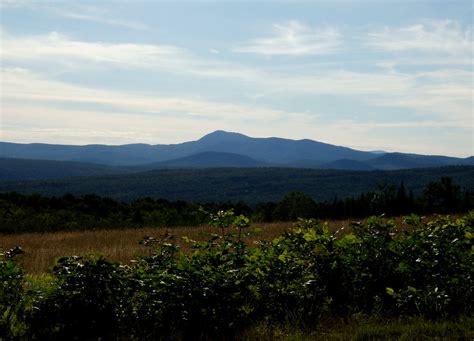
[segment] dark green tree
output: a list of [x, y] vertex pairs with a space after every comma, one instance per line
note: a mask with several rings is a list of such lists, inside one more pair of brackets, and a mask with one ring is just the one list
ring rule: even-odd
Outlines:
[[454, 212], [459, 209], [462, 195], [460, 186], [455, 184], [451, 177], [442, 177], [439, 181], [435, 181], [428, 183], [423, 192], [422, 199], [427, 210], [431, 212], [439, 212], [443, 213], [448, 212]]
[[274, 214], [277, 219], [286, 221], [289, 220], [295, 220], [298, 218], [308, 218], [315, 217], [317, 213], [317, 205], [313, 199], [304, 193], [300, 192], [292, 192], [286, 195], [282, 201], [278, 203], [275, 209]]

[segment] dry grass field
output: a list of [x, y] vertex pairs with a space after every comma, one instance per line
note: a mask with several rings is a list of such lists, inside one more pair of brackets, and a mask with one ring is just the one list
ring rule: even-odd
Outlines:
[[[206, 226], [197, 227], [149, 228], [114, 230], [101, 230], [46, 233], [33, 233], [0, 235], [0, 248], [7, 249], [20, 245], [25, 252], [17, 258], [27, 272], [31, 274], [40, 274], [46, 272], [53, 264], [55, 259], [61, 256], [80, 255], [95, 253], [103, 255], [109, 259], [126, 264], [138, 256], [144, 256], [150, 253], [151, 249], [138, 243], [147, 235], [158, 239], [168, 233], [175, 236], [174, 240], [185, 251], [189, 250], [189, 245], [181, 238], [185, 236], [193, 240], [202, 241], [207, 240], [211, 233], [220, 233], [217, 228]], [[271, 240], [292, 228], [294, 224], [290, 222], [268, 223], [257, 224], [253, 226], [262, 228], [261, 232], [249, 238], [256, 240]], [[352, 220], [336, 220], [328, 222], [328, 227], [332, 232], [344, 227], [344, 231], [349, 231]], [[396, 218], [397, 222], [401, 223], [402, 218]]]
[[[77, 231], [46, 233], [33, 233], [0, 235], [0, 248], [7, 249], [20, 245], [25, 253], [19, 256], [18, 260], [28, 273], [37, 274], [47, 271], [57, 257], [71, 255], [83, 255], [91, 253], [98, 253], [112, 260], [126, 264], [138, 256], [143, 256], [150, 253], [151, 249], [138, 243], [146, 236], [151, 236], [158, 239], [164, 236], [167, 232], [174, 236], [174, 240], [182, 249], [187, 250], [190, 246], [181, 238], [185, 236], [194, 240], [203, 241], [207, 239], [211, 233], [218, 233], [218, 229], [207, 226], [193, 227], [151, 228], [112, 230]], [[291, 228], [292, 223], [276, 223], [257, 225], [264, 230], [255, 238], [269, 240]]]

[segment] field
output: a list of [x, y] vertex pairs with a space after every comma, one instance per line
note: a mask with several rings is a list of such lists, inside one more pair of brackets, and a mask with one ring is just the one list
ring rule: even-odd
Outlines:
[[[21, 246], [25, 253], [20, 256], [19, 262], [28, 273], [35, 274], [46, 272], [57, 257], [69, 255], [83, 255], [91, 253], [98, 253], [112, 260], [127, 264], [139, 255], [144, 256], [148, 255], [152, 250], [138, 243], [146, 236], [151, 236], [157, 238], [168, 232], [175, 236], [176, 242], [185, 249], [187, 245], [181, 237], [186, 236], [195, 240], [205, 240], [210, 233], [216, 232], [214, 228], [206, 226], [198, 227], [149, 228], [116, 230], [79, 231], [44, 233], [31, 233], [7, 235], [0, 236], [2, 247], [7, 249], [16, 246]], [[262, 225], [264, 233], [260, 237], [267, 239], [274, 237], [289, 228], [291, 224], [279, 223], [275, 224], [266, 224]]]
[[[205, 226], [188, 226], [164, 228], [158, 228], [152, 227], [117, 230], [67, 231], [39, 233], [0, 234], [0, 246], [6, 250], [20, 245], [24, 252], [17, 260], [29, 274], [39, 274], [47, 272], [57, 258], [62, 256], [94, 254], [100, 254], [113, 261], [128, 264], [138, 256], [149, 256], [154, 250], [139, 243], [145, 237], [153, 237], [158, 239], [167, 234], [174, 236], [174, 242], [185, 252], [189, 252], [190, 244], [184, 241], [183, 236], [198, 241], [206, 241], [212, 233], [218, 233], [215, 227]], [[266, 223], [252, 224], [252, 228], [259, 227], [261, 231], [246, 238], [247, 243], [251, 245], [256, 240], [262, 240], [271, 241], [286, 231], [290, 231], [296, 223], [288, 222], [277, 222], [275, 223]], [[352, 222], [358, 220], [330, 220], [325, 222], [332, 233], [341, 230], [341, 234], [350, 232]], [[410, 227], [403, 222], [404, 217], [394, 217], [393, 219], [401, 229], [406, 229]], [[435, 216], [427, 216], [424, 220], [430, 220]]]
[[[38, 274], [46, 272], [57, 257], [69, 255], [83, 255], [91, 253], [99, 253], [111, 260], [126, 264], [138, 256], [148, 256], [152, 250], [138, 243], [146, 236], [158, 238], [168, 232], [175, 237], [175, 242], [186, 252], [190, 246], [181, 238], [185, 236], [198, 241], [207, 240], [210, 234], [218, 232], [215, 227], [207, 226], [199, 226], [197, 227], [147, 228], [116, 230], [76, 231], [41, 233], [29, 233], [0, 235], [1, 247], [8, 249], [17, 246], [21, 246], [24, 252], [19, 258], [19, 262], [29, 274]], [[262, 228], [261, 232], [251, 237], [252, 239], [271, 240], [291, 229], [294, 224], [290, 222], [281, 222], [279, 223], [266, 223], [254, 225]], [[327, 222], [330, 230], [335, 231], [341, 227], [349, 227], [351, 220], [336, 220]]]

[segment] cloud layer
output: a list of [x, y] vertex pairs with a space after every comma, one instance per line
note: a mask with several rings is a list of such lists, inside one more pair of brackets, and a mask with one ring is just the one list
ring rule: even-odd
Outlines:
[[369, 38], [368, 45], [380, 49], [388, 51], [399, 52], [414, 51], [428, 53], [441, 53], [449, 55], [472, 55], [473, 43], [472, 28], [462, 29], [459, 23], [451, 20], [444, 20], [440, 21], [430, 20], [424, 20], [423, 22], [407, 26], [396, 28], [392, 28], [386, 27], [382, 30], [369, 33]]
[[268, 37], [258, 38], [245, 42], [234, 48], [234, 52], [259, 54], [266, 56], [282, 55], [293, 56], [300, 56], [328, 54], [336, 52], [342, 43], [342, 35], [334, 27], [328, 27], [312, 28], [296, 20], [292, 20], [287, 23], [273, 25], [273, 35]]

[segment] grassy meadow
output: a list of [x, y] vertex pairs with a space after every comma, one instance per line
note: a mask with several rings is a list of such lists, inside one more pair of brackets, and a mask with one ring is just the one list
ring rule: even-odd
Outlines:
[[[185, 252], [189, 251], [191, 245], [184, 241], [183, 236], [198, 241], [206, 241], [211, 233], [220, 233], [215, 227], [205, 225], [201, 226], [188, 226], [164, 228], [160, 227], [131, 228], [116, 230], [66, 231], [38, 233], [0, 234], [0, 244], [2, 248], [9, 249], [20, 245], [25, 252], [18, 257], [18, 261], [28, 274], [41, 274], [47, 272], [57, 258], [62, 256], [79, 255], [94, 253], [102, 255], [111, 260], [124, 264], [128, 264], [138, 256], [147, 256], [154, 250], [139, 243], [143, 238], [150, 236], [158, 239], [167, 234], [174, 236], [174, 241]], [[247, 243], [251, 245], [256, 240], [263, 240], [270, 241], [278, 237], [285, 232], [291, 230], [295, 224], [291, 222], [275, 222], [273, 223], [265, 223], [253, 224], [252, 227], [259, 227], [261, 231], [246, 238]], [[351, 223], [359, 220], [330, 220], [325, 222], [331, 232], [340, 231], [341, 234], [351, 232]], [[405, 229], [410, 227], [403, 223], [403, 217], [396, 217], [397, 227]]]
[[[153, 250], [139, 243], [146, 236], [158, 238], [168, 233], [175, 237], [175, 242], [185, 251], [190, 247], [181, 237], [187, 237], [194, 240], [201, 241], [207, 240], [210, 234], [218, 232], [215, 227], [204, 226], [191, 227], [156, 228], [152, 227], [132, 229], [116, 230], [68, 231], [41, 233], [8, 234], [0, 235], [1, 246], [6, 249], [21, 245], [24, 252], [17, 260], [23, 266], [27, 273], [34, 274], [45, 273], [57, 257], [72, 255], [83, 255], [91, 253], [97, 253], [103, 255], [111, 260], [126, 264], [138, 256], [148, 256]], [[263, 229], [256, 238], [264, 240], [270, 240], [280, 235], [292, 227], [292, 223], [283, 223], [274, 223], [258, 224]], [[345, 224], [342, 222], [332, 222], [333, 227]]]

